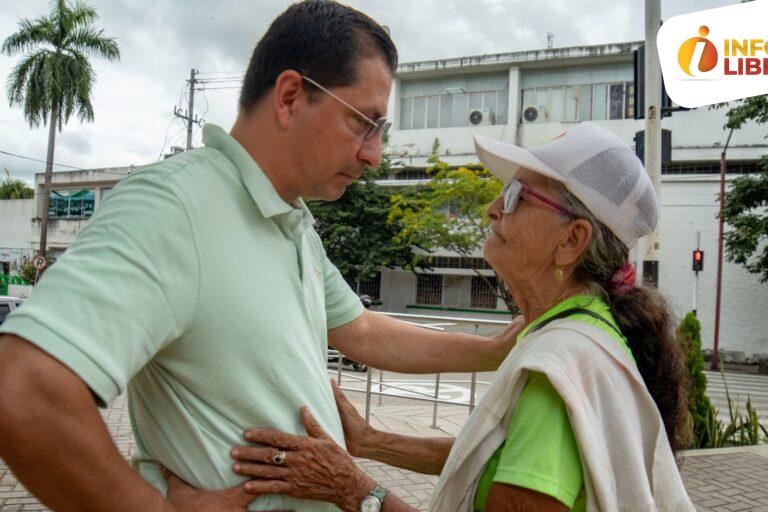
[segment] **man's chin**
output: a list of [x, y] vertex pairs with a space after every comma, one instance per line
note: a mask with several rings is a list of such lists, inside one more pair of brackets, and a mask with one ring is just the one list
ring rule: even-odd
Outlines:
[[346, 191], [346, 186], [338, 188], [334, 187], [323, 191], [316, 196], [319, 196], [312, 199], [314, 200], [329, 201], [333, 201], [337, 200], [343, 196]]

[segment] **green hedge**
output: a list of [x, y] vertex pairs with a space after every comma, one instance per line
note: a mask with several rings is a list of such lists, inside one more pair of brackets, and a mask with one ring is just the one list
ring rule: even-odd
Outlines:
[[689, 312], [682, 321], [678, 330], [678, 339], [685, 349], [686, 355], [686, 363], [690, 380], [688, 408], [692, 427], [692, 448], [698, 448], [705, 447], [709, 444], [707, 424], [709, 414], [712, 407], [706, 393], [707, 380], [703, 371], [704, 367], [704, 362], [701, 350], [701, 324], [693, 313]]

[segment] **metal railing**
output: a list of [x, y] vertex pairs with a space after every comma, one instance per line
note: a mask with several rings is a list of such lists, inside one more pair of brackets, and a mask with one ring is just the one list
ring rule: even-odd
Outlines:
[[[374, 381], [373, 376], [374, 369], [369, 366], [365, 380], [365, 415], [366, 423], [370, 422], [371, 399], [373, 395], [378, 395], [380, 406], [384, 396], [413, 400], [429, 402], [433, 403], [433, 413], [432, 428], [437, 428], [438, 404], [455, 405], [468, 407], [470, 415], [476, 405], [477, 384], [488, 385], [488, 382], [478, 382], [476, 372], [470, 373], [470, 394], [468, 403], [440, 399], [440, 374], [435, 374], [434, 389], [434, 394], [425, 393], [393, 384], [384, 383], [384, 370], [379, 369], [379, 379]], [[480, 326], [492, 326], [505, 327], [509, 322], [505, 321], [458, 317], [452, 317], [385, 312], [380, 313], [426, 329], [444, 331], [449, 327], [472, 326], [475, 336], [479, 333]], [[343, 363], [343, 355], [336, 350], [329, 350], [329, 355], [338, 359], [337, 382], [342, 390], [361, 393], [361, 389], [342, 387]], [[383, 388], [390, 388], [406, 392], [411, 396], [404, 396], [385, 392]], [[364, 381], [362, 377], [346, 375], [349, 380]], [[375, 383], [378, 387], [378, 392], [372, 389]]]

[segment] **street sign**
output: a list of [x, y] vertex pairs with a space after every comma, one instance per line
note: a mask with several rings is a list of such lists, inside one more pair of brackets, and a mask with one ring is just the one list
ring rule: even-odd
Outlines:
[[39, 271], [42, 270], [46, 267], [46, 260], [44, 256], [40, 255], [37, 255], [32, 261], [33, 267]]

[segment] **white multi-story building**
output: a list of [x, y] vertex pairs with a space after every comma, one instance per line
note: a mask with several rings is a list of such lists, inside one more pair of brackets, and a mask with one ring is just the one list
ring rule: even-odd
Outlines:
[[[388, 108], [394, 119], [389, 150], [405, 167], [391, 184], [422, 177], [435, 138], [440, 140], [441, 159], [454, 166], [477, 162], [472, 137], [475, 133], [526, 146], [544, 143], [580, 121], [590, 121], [607, 128], [633, 147], [636, 132], [644, 129], [644, 120], [635, 120], [633, 55], [640, 42], [504, 53], [400, 64]], [[724, 130], [726, 110], [701, 109], [679, 112], [662, 120], [663, 128], [671, 131], [671, 162], [662, 166], [659, 274], [659, 289], [669, 298], [679, 316], [693, 309], [695, 299], [705, 348], [713, 344], [718, 221], [719, 160], [727, 134]], [[482, 268], [482, 261], [438, 251], [434, 270], [416, 275], [409, 272], [384, 270], [376, 280], [383, 310], [447, 316], [485, 316], [493, 319], [505, 314], [503, 304], [492, 299], [472, 268]], [[728, 263], [724, 265], [720, 349], [744, 352], [747, 357], [768, 351], [768, 287], [740, 266]], [[751, 124], [734, 133], [728, 151], [728, 182], [740, 173], [756, 172], [758, 158], [768, 152], [764, 129]], [[698, 295], [694, 298], [696, 276], [690, 267], [699, 234], [705, 257], [704, 270], [698, 274]]]
[[[392, 179], [379, 182], [388, 186], [423, 183], [427, 161], [435, 138], [440, 138], [441, 159], [455, 166], [478, 162], [471, 136], [479, 134], [527, 146], [544, 142], [579, 122], [589, 121], [602, 125], [633, 146], [635, 133], [644, 128], [644, 121], [634, 119], [633, 80], [633, 53], [639, 43], [614, 44], [517, 52], [400, 64], [388, 107], [394, 122], [387, 151], [405, 166]], [[718, 221], [719, 158], [725, 139], [725, 110], [702, 109], [680, 112], [663, 120], [663, 127], [672, 131], [672, 159], [662, 170], [659, 269], [659, 286], [679, 315], [691, 310], [696, 300], [704, 347], [712, 348], [713, 338]], [[436, 251], [432, 271], [415, 273], [399, 270], [384, 270], [369, 283], [352, 283], [359, 292], [376, 296], [380, 303], [375, 309], [422, 314], [500, 319], [509, 317], [502, 303], [492, 296], [475, 271], [492, 274], [479, 251], [473, 258], [459, 258], [445, 251]], [[724, 263], [720, 349], [742, 352], [748, 357], [768, 351], [768, 287], [737, 264]], [[132, 171], [129, 167], [55, 173], [51, 198], [48, 244], [53, 256], [67, 248], [113, 185]], [[7, 266], [38, 248], [43, 175], [36, 175], [36, 199], [23, 201], [0, 201], [0, 264]], [[764, 129], [749, 124], [734, 134], [728, 149], [728, 182], [738, 175], [756, 171], [758, 158], [768, 152]], [[698, 293], [694, 299], [695, 277], [690, 265], [698, 234], [705, 254], [704, 270], [698, 274]]]

